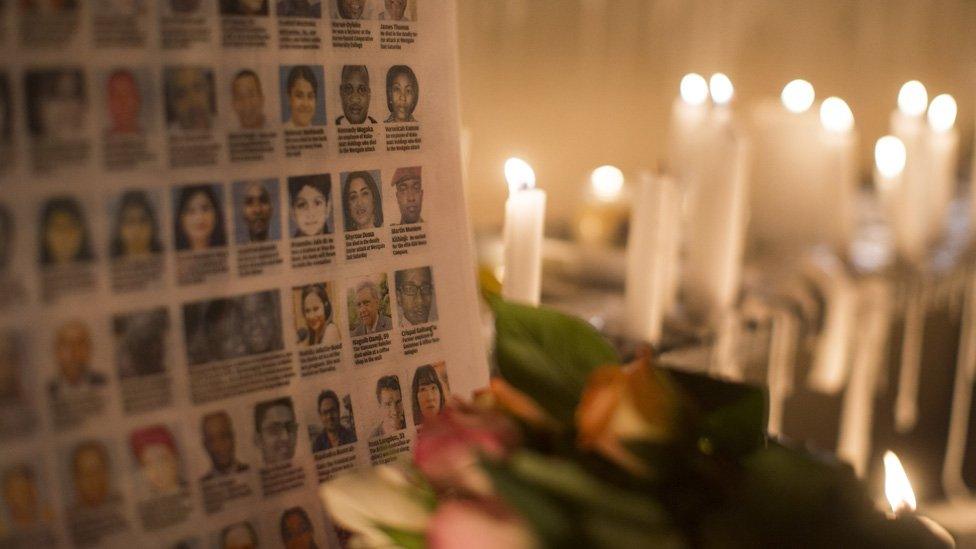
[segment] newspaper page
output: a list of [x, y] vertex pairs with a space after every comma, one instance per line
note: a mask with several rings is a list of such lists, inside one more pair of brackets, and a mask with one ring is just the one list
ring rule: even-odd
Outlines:
[[410, 451], [417, 433], [452, 393], [465, 395], [487, 383], [488, 371], [483, 347], [460, 166], [455, 5], [449, 0], [9, 0], [0, 3], [0, 443], [0, 546], [329, 547], [341, 542], [317, 498], [318, 485], [348, 470], [389, 462]]

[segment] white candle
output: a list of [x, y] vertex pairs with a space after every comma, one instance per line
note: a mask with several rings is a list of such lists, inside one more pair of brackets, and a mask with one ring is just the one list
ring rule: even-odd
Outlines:
[[897, 249], [904, 257], [915, 258], [920, 257], [923, 246], [920, 228], [913, 222], [919, 218], [908, 214], [913, 206], [909, 201], [909, 197], [905, 190], [905, 172], [907, 160], [907, 150], [903, 140], [890, 134], [879, 139], [875, 146], [875, 160], [874, 181], [883, 209], [891, 227]]
[[955, 193], [959, 135], [955, 127], [955, 122], [958, 110], [956, 102], [950, 94], [941, 94], [932, 99], [928, 109], [928, 141], [927, 145], [929, 184], [929, 205], [927, 233], [935, 237], [942, 232], [948, 207]]
[[784, 86], [779, 102], [763, 101], [752, 112], [753, 155], [749, 229], [751, 241], [766, 253], [798, 255], [809, 246], [822, 243], [830, 244], [841, 255], [845, 255], [853, 231], [857, 185], [857, 135], [852, 112], [842, 99], [834, 97], [824, 100], [818, 109], [814, 109], [816, 94], [812, 84], [803, 80], [795, 80]]
[[523, 160], [516, 158], [509, 158], [505, 165], [505, 174], [510, 193], [506, 203], [506, 211], [503, 235], [504, 247], [504, 272], [502, 294], [505, 299], [532, 305], [539, 305], [541, 290], [543, 229], [545, 216], [546, 195], [543, 190], [535, 188], [535, 175], [531, 167]]
[[627, 250], [625, 297], [625, 331], [630, 338], [655, 344], [659, 342], [666, 308], [671, 300], [669, 279], [676, 257], [677, 246], [672, 241], [677, 240], [678, 212], [679, 199], [675, 181], [666, 177], [654, 177], [646, 173], [641, 176], [631, 216]]
[[680, 94], [673, 104], [669, 132], [669, 170], [681, 177], [696, 165], [696, 156], [699, 152], [702, 130], [708, 119], [709, 107], [708, 102], [709, 90], [707, 81], [700, 74], [692, 73], [683, 77], [680, 83]]

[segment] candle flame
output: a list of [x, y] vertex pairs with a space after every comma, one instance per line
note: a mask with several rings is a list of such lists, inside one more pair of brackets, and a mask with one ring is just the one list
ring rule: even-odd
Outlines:
[[848, 131], [854, 126], [854, 119], [853, 114], [849, 106], [843, 99], [836, 97], [827, 97], [820, 106], [820, 119], [823, 127], [829, 131], [839, 133]]
[[903, 84], [899, 92], [897, 101], [899, 110], [903, 113], [909, 116], [920, 116], [925, 112], [928, 101], [928, 95], [925, 87], [919, 80], [912, 80]]
[[958, 111], [957, 103], [952, 96], [948, 94], [941, 94], [932, 99], [928, 109], [928, 121], [931, 128], [938, 132], [945, 132], [951, 130], [954, 125]]
[[505, 178], [508, 184], [510, 193], [513, 194], [519, 191], [534, 188], [536, 180], [534, 171], [528, 163], [518, 157], [513, 157], [506, 160], [504, 167]]
[[916, 498], [906, 473], [898, 457], [890, 450], [885, 453], [883, 458], [885, 473], [885, 495], [894, 514], [904, 511], [914, 511], [917, 506]]
[[619, 198], [624, 185], [624, 176], [622, 171], [617, 167], [610, 165], [603, 165], [593, 170], [590, 177], [591, 186], [593, 193], [598, 199], [609, 202], [613, 201]]
[[695, 73], [689, 73], [683, 77], [680, 83], [680, 96], [685, 103], [692, 105], [702, 105], [708, 98], [708, 84], [702, 75]]
[[876, 142], [875, 149], [875, 161], [878, 171], [884, 176], [888, 178], [892, 178], [901, 174], [905, 167], [907, 152], [904, 144], [899, 138], [889, 135], [881, 138]]
[[724, 105], [730, 102], [734, 95], [734, 87], [728, 76], [723, 73], [714, 73], [709, 80], [709, 89], [713, 102], [719, 105]]
[[813, 86], [810, 82], [800, 79], [795, 79], [787, 84], [783, 89], [781, 95], [781, 100], [785, 107], [790, 111], [798, 114], [807, 111], [812, 105], [815, 99], [815, 91]]

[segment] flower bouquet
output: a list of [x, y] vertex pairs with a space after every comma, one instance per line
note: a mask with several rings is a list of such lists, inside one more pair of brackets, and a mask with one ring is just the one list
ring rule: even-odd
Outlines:
[[419, 431], [412, 460], [342, 476], [322, 487], [323, 501], [341, 529], [350, 533], [349, 546], [422, 548], [639, 547], [939, 547], [945, 544], [913, 515], [890, 516], [877, 509], [866, 488], [846, 464], [771, 440], [765, 433], [766, 397], [761, 389], [656, 367], [649, 349], [623, 364], [614, 347], [585, 322], [544, 308], [525, 307], [487, 295], [496, 319], [495, 359], [499, 370], [488, 388], [468, 402], [455, 401]]

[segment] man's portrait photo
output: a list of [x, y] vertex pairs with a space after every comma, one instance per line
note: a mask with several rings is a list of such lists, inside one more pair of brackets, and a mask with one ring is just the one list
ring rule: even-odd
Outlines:
[[343, 115], [335, 119], [336, 125], [357, 125], [365, 123], [375, 124], [376, 120], [368, 114], [370, 103], [371, 93], [368, 70], [365, 65], [344, 65], [341, 71], [341, 75], [339, 91]]
[[322, 10], [322, 0], [278, 0], [276, 13], [280, 17], [290, 17], [321, 18]]
[[191, 366], [204, 363], [241, 357], [246, 354], [243, 332], [243, 312], [237, 298], [218, 298], [211, 300], [184, 304], [183, 310], [185, 337], [188, 361]]
[[205, 67], [191, 66], [167, 66], [164, 70], [164, 91], [166, 107], [166, 120], [171, 132], [179, 133], [211, 131], [216, 113], [216, 100], [213, 70]]
[[395, 65], [388, 70], [386, 78], [386, 86], [387, 106], [390, 114], [383, 122], [388, 123], [396, 123], [417, 122], [413, 115], [419, 99], [419, 85], [416, 77], [412, 69], [405, 65]]
[[269, 12], [268, 7], [268, 0], [220, 0], [220, 15], [227, 15], [254, 16], [267, 16]]
[[352, 337], [388, 331], [392, 329], [392, 321], [390, 315], [390, 304], [386, 274], [380, 274], [351, 280], [348, 293], [349, 326]]
[[229, 414], [224, 409], [204, 415], [201, 420], [200, 425], [202, 444], [211, 461], [211, 466], [208, 472], [200, 478], [204, 482], [245, 472], [249, 470], [249, 466], [239, 461], [236, 456], [236, 439], [233, 422]]
[[34, 397], [30, 389], [34, 371], [28, 360], [27, 334], [16, 329], [0, 328], [0, 440], [6, 440], [31, 433], [36, 427], [37, 418], [34, 411]]
[[56, 140], [74, 139], [84, 137], [88, 112], [88, 99], [85, 76], [82, 70], [77, 68], [60, 68], [56, 69], [29, 70], [25, 73], [24, 80], [28, 128], [33, 137]]
[[399, 315], [402, 326], [414, 326], [436, 321], [437, 315], [434, 293], [434, 287], [431, 267], [427, 266], [395, 271], [394, 276]]
[[235, 214], [235, 238], [238, 245], [280, 240], [281, 234], [281, 226], [279, 196], [279, 185], [276, 179], [241, 181], [233, 183], [233, 195]]
[[40, 246], [39, 263], [43, 266], [65, 265], [75, 263], [87, 263], [94, 260], [93, 245], [85, 214], [81, 204], [74, 196], [54, 196], [45, 201], [40, 212], [39, 241]]
[[349, 395], [345, 395], [341, 402], [337, 393], [330, 389], [322, 391], [317, 398], [317, 418], [321, 424], [309, 423], [309, 432], [312, 444], [312, 451], [316, 453], [328, 450], [357, 441], [354, 424], [351, 399]]
[[69, 504], [78, 509], [97, 509], [106, 505], [119, 502], [121, 497], [113, 485], [113, 468], [112, 459], [108, 448], [102, 441], [89, 439], [81, 442], [74, 446], [68, 454], [68, 477], [74, 497], [68, 496], [69, 490], [64, 491], [69, 500]]
[[151, 499], [179, 494], [185, 490], [186, 484], [183, 471], [183, 466], [176, 440], [170, 429], [164, 425], [152, 425], [132, 431], [129, 437], [129, 445], [133, 459], [138, 468], [140, 491], [144, 499]]
[[95, 396], [107, 383], [104, 375], [91, 369], [93, 346], [88, 325], [80, 320], [70, 320], [61, 324], [55, 331], [52, 343], [54, 359], [57, 371], [56, 376], [48, 383], [48, 392], [54, 400]]
[[254, 443], [261, 453], [264, 465], [269, 466], [289, 461], [294, 457], [297, 440], [298, 425], [291, 398], [284, 397], [276, 399], [260, 402], [254, 407]]
[[107, 135], [112, 137], [133, 136], [144, 134], [149, 127], [150, 107], [153, 103], [152, 91], [148, 72], [144, 69], [117, 68], [110, 71], [105, 78], [104, 82], [105, 98], [105, 108], [107, 124], [105, 131]]
[[53, 514], [42, 493], [42, 487], [34, 464], [26, 462], [16, 462], [6, 466], [0, 476], [0, 489], [2, 493], [3, 508], [8, 530], [7, 534], [21, 532], [26, 532], [39, 527], [46, 527], [53, 519]]
[[372, 18], [371, 0], [330, 0], [332, 11], [332, 18], [338, 20], [362, 20]]
[[282, 544], [285, 549], [319, 549], [314, 538], [314, 530], [312, 522], [307, 512], [301, 506], [296, 506], [285, 510], [281, 515], [279, 522], [279, 527]]
[[241, 130], [260, 130], [266, 128], [266, 116], [264, 111], [265, 103], [265, 97], [260, 76], [252, 69], [242, 69], [235, 73], [230, 83], [231, 105], [236, 117], [237, 126]]
[[422, 213], [423, 199], [423, 189], [421, 171], [421, 166], [399, 168], [394, 171], [392, 182], [400, 214], [399, 224], [410, 224], [423, 223]]
[[168, 8], [170, 14], [175, 15], [188, 16], [197, 14], [199, 12], [204, 0], [162, 0], [160, 4], [161, 7]]
[[382, 21], [402, 21], [406, 22], [416, 20], [416, 4], [417, 0], [382, 0], [383, 4], [383, 9], [380, 13], [378, 19]]
[[243, 338], [247, 355], [255, 355], [283, 349], [282, 328], [278, 289], [242, 295], [239, 299], [243, 317], [242, 322]]
[[395, 375], [387, 375], [379, 378], [376, 383], [375, 394], [379, 419], [375, 427], [371, 430], [369, 439], [392, 434], [405, 428], [406, 424], [400, 381]]
[[160, 307], [154, 309], [123, 314], [114, 316], [112, 324], [116, 343], [115, 355], [118, 379], [128, 379], [163, 374], [166, 370], [167, 344], [169, 327], [168, 308]]

